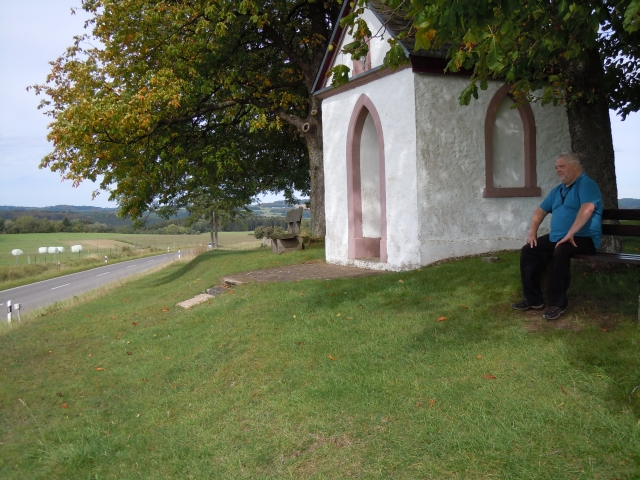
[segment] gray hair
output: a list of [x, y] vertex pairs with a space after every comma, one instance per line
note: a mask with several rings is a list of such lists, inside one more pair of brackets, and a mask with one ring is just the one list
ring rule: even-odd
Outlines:
[[579, 158], [577, 154], [573, 152], [564, 152], [557, 155], [557, 159], [563, 158], [567, 163], [570, 163], [577, 164], [580, 169], [582, 169], [583, 168]]

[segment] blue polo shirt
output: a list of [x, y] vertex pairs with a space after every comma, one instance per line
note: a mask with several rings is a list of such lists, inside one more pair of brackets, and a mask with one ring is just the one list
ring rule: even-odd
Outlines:
[[595, 207], [594, 213], [584, 226], [577, 232], [575, 236], [592, 238], [595, 248], [599, 248], [602, 235], [602, 221], [603, 203], [601, 193], [596, 182], [583, 172], [569, 187], [561, 184], [554, 188], [540, 205], [541, 209], [547, 213], [552, 213], [551, 223], [550, 240], [556, 242], [562, 239], [568, 232], [575, 220], [580, 207], [585, 203], [593, 203]]

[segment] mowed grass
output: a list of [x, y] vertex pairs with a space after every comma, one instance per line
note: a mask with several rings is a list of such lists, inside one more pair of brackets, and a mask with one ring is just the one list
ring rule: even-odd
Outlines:
[[53, 308], [31, 321], [5, 328], [0, 336], [0, 477], [9, 479], [66, 478], [319, 478], [396, 478], [631, 479], [640, 476], [640, 396], [631, 390], [640, 383], [639, 329], [636, 323], [639, 271], [625, 266], [601, 269], [575, 264], [570, 308], [560, 323], [541, 322], [539, 314], [514, 313], [508, 305], [520, 298], [517, 253], [500, 253], [501, 261], [490, 265], [476, 258], [447, 262], [414, 271], [354, 279], [243, 285], [188, 311], [174, 305], [217, 283], [222, 275], [320, 259], [325, 255], [320, 248], [276, 256], [264, 251], [211, 251], [186, 264], [175, 264], [85, 303]]
[[[210, 238], [209, 234], [195, 235], [153, 235], [149, 234], [133, 235], [105, 233], [51, 233], [47, 234], [32, 234], [0, 235], [0, 290], [7, 289], [26, 284], [97, 267], [104, 264], [104, 255], [111, 262], [123, 261], [143, 256], [165, 253], [171, 251], [206, 248]], [[260, 245], [260, 241], [255, 239], [250, 232], [220, 232], [219, 237], [221, 248], [240, 249], [255, 248]], [[55, 255], [38, 253], [38, 248], [44, 246], [64, 247], [65, 251]], [[83, 245], [83, 253], [71, 253], [71, 245]], [[10, 253], [16, 247], [25, 253], [17, 258]]]

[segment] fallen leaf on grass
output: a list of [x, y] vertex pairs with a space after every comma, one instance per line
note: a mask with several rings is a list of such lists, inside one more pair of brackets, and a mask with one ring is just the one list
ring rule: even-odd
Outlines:
[[495, 379], [498, 377], [494, 377], [496, 376], [489, 374], [485, 374], [483, 378], [488, 379]]
[[68, 408], [68, 404], [64, 403], [60, 404], [61, 409], [62, 408], [66, 408], [64, 409]]
[[447, 319], [447, 317], [446, 316], [442, 316], [440, 317], [435, 321], [439, 322], [446, 321]]
[[431, 297], [426, 297], [425, 301], [426, 300], [429, 301], [434, 299]]
[[609, 330], [606, 328], [601, 328], [601, 329], [603, 332], [607, 332]]
[[60, 392], [58, 392], [57, 391], [56, 396], [62, 397], [64, 395]]
[[467, 309], [468, 309], [471, 307], [460, 304], [460, 307]]
[[429, 400], [429, 404], [432, 408], [434, 406], [435, 402], [434, 398]]
[[475, 358], [480, 359], [484, 358], [480, 355], [479, 355]]
[[403, 280], [398, 280], [398, 283], [404, 283]]
[[94, 370], [99, 371], [103, 371], [106, 370], [102, 367], [94, 367]]
[[568, 393], [565, 389], [564, 386], [561, 385], [560, 387], [563, 394], [568, 395]]
[[90, 357], [91, 357], [94, 355], [91, 353], [87, 355]]
[[133, 323], [132, 321], [132, 325], [134, 326], [137, 326], [138, 324], [138, 323], [134, 321]]
[[169, 308], [163, 308], [162, 311], [164, 313], [168, 312], [169, 310]]
[[339, 313], [335, 316], [341, 316], [341, 313]]
[[328, 355], [328, 358], [333, 361], [336, 361], [336, 358], [331, 355]]
[[235, 293], [234, 290], [229, 290], [229, 294], [234, 294]]
[[131, 351], [127, 351], [127, 355], [132, 355], [132, 352]]
[[416, 402], [416, 407], [418, 407], [418, 408], [422, 406], [423, 405], [419, 402]]

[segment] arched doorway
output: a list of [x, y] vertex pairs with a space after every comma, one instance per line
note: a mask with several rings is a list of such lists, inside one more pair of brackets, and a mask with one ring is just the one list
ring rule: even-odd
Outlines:
[[356, 104], [350, 121], [347, 140], [347, 188], [349, 232], [348, 254], [350, 259], [379, 258], [381, 262], [387, 262], [386, 207], [384, 142], [379, 115], [370, 99], [365, 95], [361, 95]]

